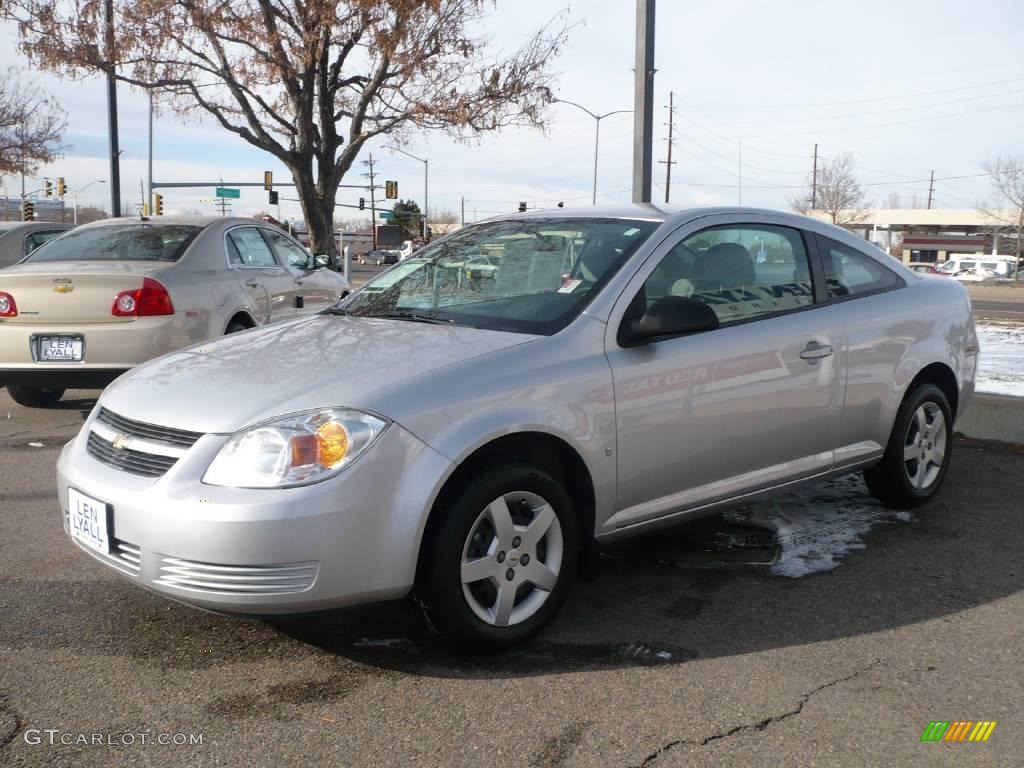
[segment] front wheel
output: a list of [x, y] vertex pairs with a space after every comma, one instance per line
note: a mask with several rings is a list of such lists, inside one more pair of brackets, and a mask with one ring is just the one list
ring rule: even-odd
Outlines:
[[64, 388], [47, 388], [18, 385], [7, 385], [8, 392], [13, 400], [22, 406], [34, 408], [44, 408], [51, 407], [57, 404], [65, 392]]
[[575, 573], [578, 554], [577, 525], [572, 503], [562, 484], [544, 470], [523, 464], [509, 464], [495, 468], [466, 485], [445, 509], [437, 511], [445, 516], [425, 541], [417, 594], [431, 624], [456, 646], [475, 649], [498, 649], [525, 641], [549, 623], [561, 608]]
[[886, 452], [879, 464], [864, 471], [865, 480], [871, 493], [881, 501], [895, 508], [908, 509], [925, 503], [939, 490], [947, 471], [952, 452], [952, 413], [946, 394], [934, 384], [923, 384], [908, 393], [898, 412]]

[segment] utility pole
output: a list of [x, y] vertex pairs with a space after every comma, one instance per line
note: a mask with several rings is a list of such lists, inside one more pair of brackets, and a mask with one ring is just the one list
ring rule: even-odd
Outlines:
[[927, 209], [931, 209], [932, 207], [934, 187], [934, 170], [931, 171], [929, 190], [927, 206]]
[[377, 250], [378, 246], [376, 223], [375, 196], [375, 181], [374, 162], [372, 153], [370, 153], [367, 161], [363, 161], [364, 165], [368, 166], [369, 172], [361, 175], [369, 178], [369, 187], [371, 206], [371, 227], [373, 235], [373, 250]]
[[105, 0], [105, 39], [108, 62], [107, 67], [107, 93], [111, 197], [111, 217], [117, 217], [121, 216], [120, 191], [119, 148], [115, 70], [114, 17], [113, 0]]
[[146, 187], [145, 202], [147, 209], [151, 210], [153, 202], [152, 193], [153, 171], [153, 121], [154, 103], [153, 90], [151, 87], [148, 91], [149, 111], [148, 124], [147, 186]]
[[667, 160], [658, 162], [666, 164], [665, 201], [666, 204], [670, 202], [671, 166], [677, 164], [672, 159], [673, 147], [674, 141], [673, 137], [674, 127], [674, 93], [670, 91], [669, 105], [667, 107], [669, 114], [667, 145]]
[[650, 203], [652, 198], [653, 122], [653, 109], [655, 34], [655, 0], [637, 0], [635, 39], [634, 102], [633, 199], [633, 203]]
[[465, 198], [463, 195], [461, 198], [461, 227], [464, 228], [465, 226]]
[[812, 176], [812, 191], [811, 208], [812, 210], [816, 209], [817, 177], [818, 153], [818, 145], [817, 142], [814, 146], [814, 154]]
[[738, 141], [738, 204], [742, 206], [742, 186], [743, 182], [742, 167], [742, 141]]

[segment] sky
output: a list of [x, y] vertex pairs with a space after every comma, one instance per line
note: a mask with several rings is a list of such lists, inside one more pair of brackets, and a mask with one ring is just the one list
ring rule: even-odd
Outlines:
[[[816, 142], [823, 157], [851, 151], [871, 201], [880, 204], [894, 191], [908, 204], [912, 196], [926, 200], [930, 172], [936, 175], [934, 207], [973, 208], [990, 192], [980, 164], [998, 154], [1024, 154], [1024, 53], [1018, 34], [1024, 27], [1024, 4], [1017, 0], [860, 0], [856, 2], [829, 0], [719, 0], [715, 3], [662, 0], [657, 7], [654, 199], [663, 202], [669, 93], [674, 92], [675, 118], [671, 203], [682, 206], [732, 203], [782, 209], [804, 186]], [[467, 222], [515, 210], [521, 200], [531, 207], [589, 205], [593, 175], [594, 119], [567, 104], [552, 104], [547, 131], [510, 129], [464, 145], [429, 132], [412, 136], [404, 149], [430, 161], [430, 209], [459, 212], [464, 198]], [[546, 0], [496, 0], [482, 26], [495, 50], [510, 51], [561, 11], [572, 27], [567, 45], [553, 66], [558, 76], [555, 94], [599, 113], [632, 109], [635, 3], [631, 0], [580, 0], [565, 7]], [[187, 121], [167, 114], [156, 118], [154, 176], [159, 181], [262, 181], [264, 170], [273, 170], [276, 181], [289, 180], [281, 163], [196, 114]], [[0, 24], [0, 64], [22, 67], [26, 77], [59, 100], [69, 117], [65, 154], [37, 176], [64, 177], [72, 190], [108, 176], [105, 86], [98, 76], [75, 82], [32, 71], [15, 50], [16, 29], [5, 21]], [[628, 202], [631, 196], [632, 115], [619, 113], [601, 121], [598, 179], [598, 203]], [[137, 203], [146, 172], [147, 100], [141, 92], [119, 85], [122, 201]], [[380, 180], [398, 180], [400, 197], [423, 202], [423, 164], [388, 150], [384, 139], [370, 143]], [[165, 212], [213, 212], [212, 187], [165, 192]], [[233, 213], [247, 215], [270, 209], [263, 188], [249, 188], [234, 202]], [[79, 203], [110, 206], [106, 184], [94, 184], [80, 194]], [[299, 204], [285, 201], [280, 208], [284, 218], [300, 217]], [[20, 179], [7, 176], [0, 194], [18, 194]], [[339, 217], [369, 219], [371, 214], [339, 208]], [[338, 200], [354, 204], [363, 192], [347, 189]], [[364, 184], [359, 165], [343, 183]]]

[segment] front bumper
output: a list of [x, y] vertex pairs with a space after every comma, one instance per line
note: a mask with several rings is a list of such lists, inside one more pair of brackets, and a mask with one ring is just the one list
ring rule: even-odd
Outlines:
[[98, 461], [85, 450], [91, 416], [80, 436], [64, 447], [57, 464], [57, 484], [66, 533], [68, 529], [68, 488], [72, 488], [111, 505], [111, 554], [102, 554], [80, 545], [80, 549], [140, 585], [173, 599], [218, 612], [252, 615], [296, 613], [395, 598], [406, 594], [413, 583], [421, 535], [433, 497], [451, 462], [393, 423], [365, 454], [337, 477], [309, 486], [287, 489], [240, 489], [204, 485], [199, 480], [229, 435], [203, 435], [165, 475], [154, 479], [130, 474]]

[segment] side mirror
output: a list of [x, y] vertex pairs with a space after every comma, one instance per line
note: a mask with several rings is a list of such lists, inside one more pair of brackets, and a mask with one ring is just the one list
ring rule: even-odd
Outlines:
[[658, 300], [648, 308], [640, 318], [625, 320], [619, 334], [619, 342], [625, 346], [636, 346], [658, 337], [679, 336], [719, 329], [719, 319], [710, 307], [697, 299], [677, 296], [667, 296]]
[[317, 254], [311, 257], [311, 269], [316, 269], [330, 266], [330, 256], [327, 254]]

